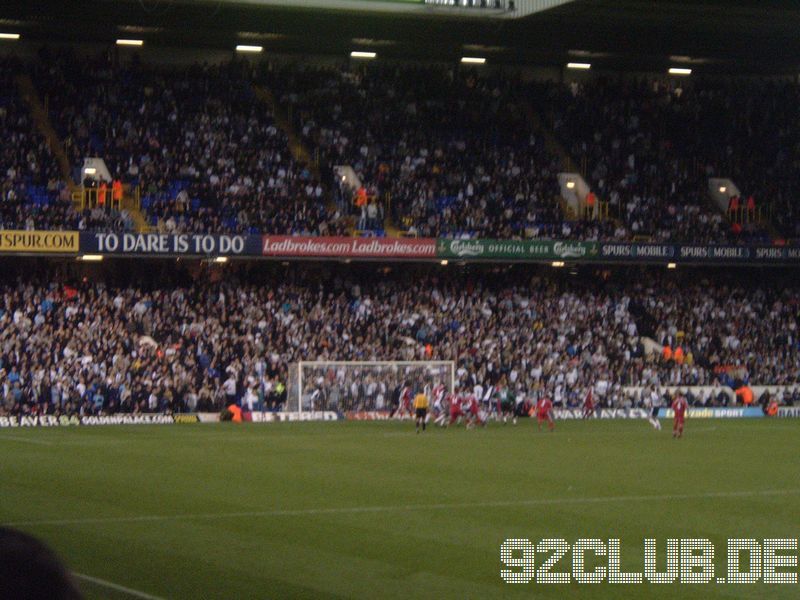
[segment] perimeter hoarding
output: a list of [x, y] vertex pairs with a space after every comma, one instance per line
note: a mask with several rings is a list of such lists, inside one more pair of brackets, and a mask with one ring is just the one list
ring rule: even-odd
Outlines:
[[138, 233], [86, 233], [81, 235], [81, 252], [88, 254], [146, 256], [208, 256], [289, 258], [296, 257], [340, 258], [436, 259], [436, 240], [432, 238], [375, 238], [237, 235]]
[[260, 237], [243, 235], [181, 234], [149, 233], [127, 233], [81, 233], [81, 252], [88, 254], [117, 255], [185, 256], [260, 256]]
[[0, 234], [0, 252], [25, 254], [27, 253], [72, 254], [79, 252], [79, 233], [75, 231], [49, 231], [27, 230], [2, 230]]
[[592, 260], [596, 259], [599, 253], [599, 244], [594, 242], [539, 240], [493, 240], [487, 239], [461, 240], [439, 239], [437, 243], [437, 257], [445, 259], [484, 260]]
[[59, 416], [53, 415], [22, 415], [0, 416], [0, 429], [11, 428], [44, 427], [87, 426], [112, 425], [149, 425], [156, 424], [163, 425], [175, 423], [173, 415], [161, 414], [116, 414], [114, 415], [88, 415], [82, 416], [72, 415], [68, 416], [64, 415]]
[[468, 262], [495, 261], [539, 262], [560, 261], [605, 263], [747, 265], [800, 265], [800, 247], [778, 246], [711, 246], [684, 244], [618, 243], [569, 240], [521, 240], [348, 237], [327, 237], [270, 235], [132, 233], [93, 233], [70, 231], [9, 231], [0, 231], [0, 253], [67, 255], [81, 253], [113, 256], [190, 257], [294, 258], [396, 260], [458, 260]]
[[[687, 418], [761, 418], [765, 416], [761, 408], [757, 407], [689, 407], [686, 414]], [[660, 408], [658, 414], [659, 418], [670, 419], [674, 417], [674, 411], [670, 408]]]
[[664, 263], [668, 262], [697, 264], [800, 264], [800, 247], [776, 246], [751, 246], [668, 244], [625, 243], [601, 243], [597, 259], [604, 262], [616, 262]]
[[262, 241], [262, 252], [264, 256], [287, 257], [313, 257], [354, 258], [433, 259], [437, 258], [436, 240], [432, 238], [376, 238], [263, 236]]
[[688, 264], [800, 264], [800, 247], [772, 246], [734, 246], [675, 244], [589, 242], [572, 240], [493, 240], [489, 239], [469, 240], [438, 239], [437, 244], [437, 257], [442, 259], [487, 260], [548, 261], [552, 260], [582, 262], [631, 262], [649, 264], [681, 263]]

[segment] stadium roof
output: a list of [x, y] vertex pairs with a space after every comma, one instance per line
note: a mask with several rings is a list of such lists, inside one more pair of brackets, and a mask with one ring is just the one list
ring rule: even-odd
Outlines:
[[335, 11], [339, 10], [363, 12], [388, 13], [396, 15], [431, 16], [453, 16], [461, 18], [517, 19], [574, 1], [573, 0], [472, 0], [470, 6], [465, 6], [465, 0], [458, 0], [459, 4], [453, 5], [455, 0], [195, 0], [208, 3], [248, 4], [264, 6], [268, 5], [284, 7], [325, 9]]
[[33, 42], [111, 42], [118, 37], [141, 37], [150, 45], [232, 49], [236, 43], [258, 43], [268, 51], [346, 55], [352, 49], [371, 49], [385, 57], [454, 60], [465, 54], [485, 56], [493, 63], [556, 65], [577, 59], [613, 69], [659, 70], [676, 63], [690, 63], [696, 72], [800, 73], [800, 3], [795, 0], [575, 0], [517, 19], [466, 18], [443, 10], [421, 14], [311, 8], [247, 0], [86, 0], [79, 3], [60, 0], [12, 1], [0, 13], [0, 31], [16, 31]]

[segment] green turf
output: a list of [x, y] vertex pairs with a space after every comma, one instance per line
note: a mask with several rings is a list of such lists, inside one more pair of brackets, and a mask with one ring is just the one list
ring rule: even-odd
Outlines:
[[[282, 597], [439, 598], [541, 597], [546, 598], [674, 598], [798, 598], [800, 586], [671, 585], [667, 586], [506, 585], [500, 578], [499, 548], [504, 538], [622, 538], [623, 569], [642, 571], [644, 537], [700, 537], [712, 539], [720, 552], [727, 537], [800, 537], [800, 422], [785, 420], [688, 421], [686, 438], [675, 441], [666, 430], [656, 434], [644, 421], [559, 422], [556, 433], [537, 432], [531, 422], [471, 431], [460, 428], [415, 435], [409, 423], [309, 423], [192, 425], [0, 430], [0, 519], [43, 538], [64, 556], [74, 571], [166, 598], [277, 598]], [[89, 598], [125, 596], [87, 583], [83, 588]], [[685, 498], [641, 498], [674, 495]], [[74, 519], [81, 522], [42, 523]], [[139, 519], [150, 516], [179, 518]]]

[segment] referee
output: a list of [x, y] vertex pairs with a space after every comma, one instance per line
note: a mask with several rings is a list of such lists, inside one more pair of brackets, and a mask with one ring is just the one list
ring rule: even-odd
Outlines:
[[426, 427], [426, 421], [428, 406], [428, 398], [422, 391], [415, 396], [413, 403], [416, 417], [416, 432], [420, 433], [420, 425], [422, 426], [422, 430], [425, 431]]

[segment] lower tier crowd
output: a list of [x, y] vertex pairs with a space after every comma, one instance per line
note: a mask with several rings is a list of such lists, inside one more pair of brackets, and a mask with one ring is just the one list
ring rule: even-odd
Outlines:
[[[270, 409], [287, 400], [290, 364], [303, 360], [395, 361], [454, 360], [458, 387], [507, 386], [518, 396], [549, 395], [557, 407], [578, 404], [590, 387], [602, 406], [620, 406], [635, 400], [623, 395], [625, 386], [717, 386], [720, 390], [745, 385], [800, 383], [800, 288], [789, 272], [758, 280], [755, 274], [694, 270], [665, 274], [653, 271], [557, 270], [531, 267], [445, 268], [352, 265], [304, 266], [278, 264], [170, 267], [139, 264], [116, 270], [111, 264], [87, 267], [72, 262], [60, 265], [4, 261], [0, 293], [0, 414], [91, 414], [217, 410], [250, 394]], [[718, 393], [696, 401], [716, 402]]]

